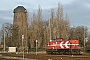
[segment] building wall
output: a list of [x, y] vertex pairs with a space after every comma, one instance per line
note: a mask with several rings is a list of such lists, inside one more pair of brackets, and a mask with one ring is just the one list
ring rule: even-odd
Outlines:
[[13, 39], [14, 41], [12, 42], [16, 42], [13, 44], [16, 46], [22, 47], [22, 35], [24, 35], [24, 42], [25, 48], [27, 48], [28, 42], [27, 43], [28, 39], [28, 26], [27, 22], [28, 24], [27, 19], [27, 13], [25, 12], [16, 12], [15, 14], [14, 12], [14, 16], [13, 27]]

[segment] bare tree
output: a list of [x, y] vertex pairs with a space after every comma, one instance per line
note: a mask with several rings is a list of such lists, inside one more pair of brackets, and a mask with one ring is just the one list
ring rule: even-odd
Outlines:
[[[4, 37], [6, 38], [5, 39], [6, 42], [5, 42], [6, 46], [11, 46], [12, 44], [12, 33], [11, 28], [12, 30], [12, 24], [8, 23], [4, 23], [3, 25], [2, 23], [2, 45], [4, 43], [4, 39], [3, 41]], [[5, 36], [4, 36], [4, 35], [5, 33]]]
[[70, 37], [69, 32], [70, 26], [69, 19], [67, 13], [65, 18], [64, 20], [63, 13], [63, 8], [61, 4], [59, 2], [58, 5], [58, 9], [56, 13], [56, 17], [54, 11], [54, 9], [52, 8], [50, 13], [49, 16], [49, 20], [45, 22], [45, 21], [42, 20], [42, 11], [39, 5], [37, 16], [34, 12], [33, 15], [30, 27], [29, 26], [30, 31], [29, 29], [30, 35], [30, 42], [31, 48], [34, 48], [35, 46], [35, 40], [38, 40], [38, 48], [43, 47], [45, 47], [47, 42], [51, 39], [61, 38], [59, 37], [61, 37], [65, 39], [69, 39], [69, 35]]
[[58, 9], [56, 15], [56, 22], [57, 34], [57, 38], [61, 38], [59, 37], [66, 39], [70, 38], [69, 37], [69, 31], [70, 27], [69, 29], [70, 25], [69, 20], [67, 13], [65, 18], [64, 20], [63, 13], [63, 8], [61, 4], [59, 2], [58, 4]]
[[87, 27], [83, 26], [78, 26], [76, 27], [72, 27], [70, 30], [70, 39], [78, 39], [80, 43], [81, 46], [84, 46], [84, 40], [88, 35], [88, 31]]

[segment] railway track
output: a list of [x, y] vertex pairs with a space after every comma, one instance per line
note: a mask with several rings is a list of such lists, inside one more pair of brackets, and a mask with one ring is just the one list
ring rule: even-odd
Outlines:
[[70, 57], [81, 58], [89, 58], [89, 56], [79, 55], [44, 55], [47, 56], [58, 57]]

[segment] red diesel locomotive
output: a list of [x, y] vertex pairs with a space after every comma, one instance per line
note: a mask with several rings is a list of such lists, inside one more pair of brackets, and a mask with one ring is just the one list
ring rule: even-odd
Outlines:
[[79, 44], [79, 40], [62, 40], [62, 38], [58, 39], [54, 39], [49, 41], [51, 42], [48, 42], [46, 52], [49, 54], [58, 53], [61, 54], [59, 53], [64, 54], [80, 54]]

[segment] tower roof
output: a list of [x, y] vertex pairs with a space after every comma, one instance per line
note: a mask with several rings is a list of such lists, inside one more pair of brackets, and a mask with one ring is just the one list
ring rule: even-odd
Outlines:
[[13, 12], [15, 13], [18, 12], [26, 12], [26, 10], [23, 6], [19, 6], [15, 8]]

